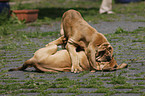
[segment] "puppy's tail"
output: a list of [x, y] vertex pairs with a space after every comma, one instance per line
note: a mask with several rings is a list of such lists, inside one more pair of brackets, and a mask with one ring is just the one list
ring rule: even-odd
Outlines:
[[23, 66], [16, 68], [9, 69], [8, 71], [23, 71], [27, 68], [29, 67], [33, 67], [33, 63], [34, 64], [32, 60], [30, 59], [26, 61], [25, 61], [23, 65]]

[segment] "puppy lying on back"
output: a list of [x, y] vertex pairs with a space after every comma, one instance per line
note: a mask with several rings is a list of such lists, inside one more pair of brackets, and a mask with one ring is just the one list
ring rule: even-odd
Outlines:
[[[14, 68], [15, 69], [11, 69], [8, 71], [24, 70], [28, 67], [33, 67], [37, 70], [35, 71], [51, 72], [68, 71], [66, 72], [70, 71], [71, 67], [71, 60], [69, 55], [67, 51], [68, 50], [63, 50], [57, 51], [57, 45], [62, 44], [63, 42], [63, 37], [59, 37], [61, 38], [57, 39], [57, 43], [55, 44], [49, 44], [49, 46], [45, 47], [40, 49], [35, 52], [33, 57], [26, 61], [24, 63], [22, 67]], [[81, 51], [77, 53], [80, 59], [79, 62], [80, 60], [80, 65], [81, 65], [83, 70], [90, 70], [90, 67], [86, 56], [84, 52], [82, 51]]]
[[[54, 45], [54, 42], [48, 43], [50, 44], [46, 47], [40, 49], [35, 52], [33, 57], [26, 61], [24, 63], [21, 67], [10, 69], [8, 70], [11, 71], [15, 71], [19, 70], [22, 71], [29, 67], [33, 67], [37, 70], [35, 71], [52, 72], [67, 72], [71, 71], [71, 59], [69, 54], [67, 50], [64, 49], [64, 50], [57, 51], [57, 45], [62, 44], [63, 44], [64, 39], [63, 35], [62, 37], [58, 38], [55, 43]], [[109, 62], [101, 62], [98, 60], [106, 60], [103, 58], [108, 55], [107, 51], [101, 53], [105, 49], [103, 45], [102, 47], [100, 44], [99, 51], [101, 52], [98, 55], [97, 60], [99, 61], [96, 61], [96, 65], [100, 65], [99, 66], [97, 70], [92, 67], [91, 66], [88, 61], [87, 57], [84, 51], [81, 51], [81, 49], [76, 49], [78, 50], [77, 54], [79, 58], [79, 66], [81, 66], [82, 70], [82, 71], [89, 70], [87, 71], [96, 70], [94, 71], [101, 70], [109, 70], [109, 71], [117, 69], [125, 68], [127, 65], [128, 64], [124, 64], [118, 65], [114, 59], [113, 57]], [[102, 49], [103, 47], [104, 49]]]

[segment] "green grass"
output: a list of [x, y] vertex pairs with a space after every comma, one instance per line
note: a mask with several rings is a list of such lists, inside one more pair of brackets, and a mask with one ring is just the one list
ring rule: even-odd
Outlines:
[[95, 91], [93, 92], [96, 93], [106, 93], [110, 90], [107, 88], [100, 88]]
[[114, 75], [110, 73], [104, 74], [106, 73], [101, 73], [103, 74], [98, 77], [112, 77]]
[[145, 82], [141, 81], [142, 82], [138, 82], [138, 85], [145, 85]]
[[87, 74], [88, 73], [90, 72], [88, 71], [84, 71], [82, 72], [77, 76], [80, 77], [81, 77]]
[[127, 78], [128, 77], [123, 76], [120, 74], [117, 76], [115, 73], [114, 75], [111, 79], [111, 82], [108, 82], [108, 84], [126, 84]]

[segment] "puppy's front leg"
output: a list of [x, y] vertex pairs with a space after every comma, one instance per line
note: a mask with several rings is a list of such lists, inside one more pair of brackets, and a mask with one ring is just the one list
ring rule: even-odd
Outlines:
[[71, 72], [78, 73], [80, 71], [82, 71], [82, 69], [79, 65], [79, 59], [76, 51], [76, 47], [70, 43], [68, 42], [66, 46], [67, 49], [70, 55], [72, 64]]
[[94, 46], [90, 45], [89, 46], [87, 49], [87, 56], [90, 63], [92, 67], [96, 70], [100, 69], [99, 68], [99, 66], [96, 62], [96, 56], [95, 58], [96, 51]]

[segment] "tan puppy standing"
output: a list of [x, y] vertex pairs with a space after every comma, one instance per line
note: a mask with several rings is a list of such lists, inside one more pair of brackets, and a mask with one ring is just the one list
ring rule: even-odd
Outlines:
[[[108, 43], [111, 46], [109, 42], [107, 40], [104, 35], [98, 32], [92, 27], [84, 20], [79, 12], [74, 10], [69, 10], [63, 14], [61, 24], [61, 34], [62, 36], [63, 34], [67, 41], [66, 48], [67, 49], [69, 53], [71, 58], [72, 64], [71, 72], [77, 73], [76, 72], [82, 71], [82, 69], [79, 64], [80, 64], [79, 59], [77, 55], [77, 50], [76, 52], [77, 47], [76, 45], [83, 47], [87, 56], [88, 60], [90, 64], [94, 69], [98, 70], [99, 66], [100, 65], [96, 65], [96, 55], [98, 51], [98, 46], [104, 43]], [[109, 59], [111, 59], [113, 54], [113, 51], [112, 51], [108, 58]], [[54, 42], [55, 44], [55, 41]]]

